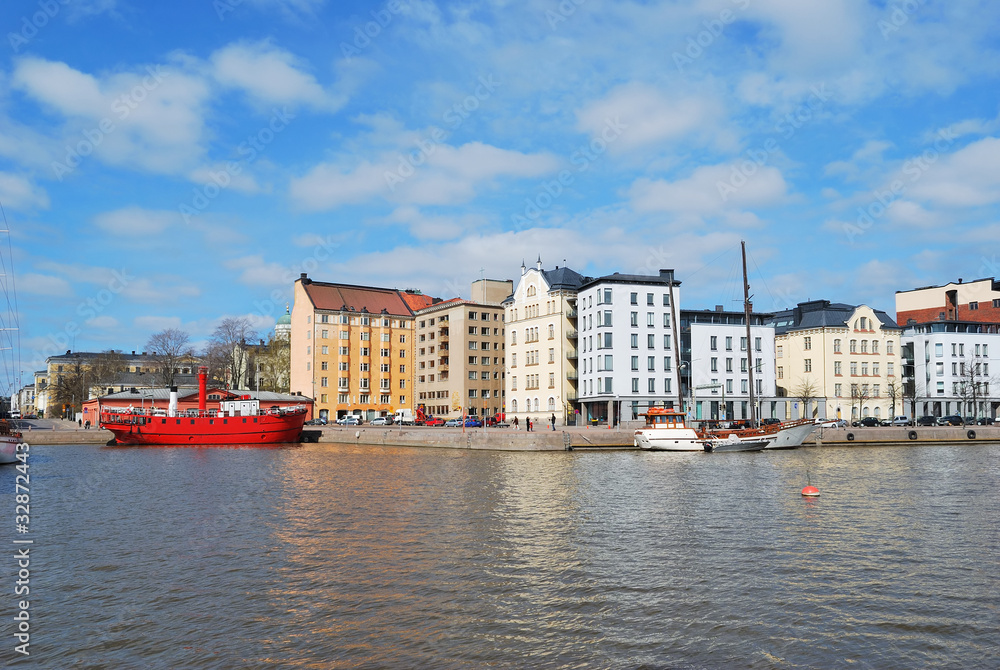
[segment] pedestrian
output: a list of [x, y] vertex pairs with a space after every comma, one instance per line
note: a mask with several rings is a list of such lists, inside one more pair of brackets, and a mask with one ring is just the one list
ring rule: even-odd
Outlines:
[[518, 430], [519, 428], [518, 418], [515, 416], [513, 420], [513, 426], [514, 430]]
[[527, 433], [532, 431], [532, 422], [529, 416], [526, 420]]
[[553, 412], [550, 421], [551, 419], [551, 426], [553, 431], [555, 431], [555, 428], [556, 418]]

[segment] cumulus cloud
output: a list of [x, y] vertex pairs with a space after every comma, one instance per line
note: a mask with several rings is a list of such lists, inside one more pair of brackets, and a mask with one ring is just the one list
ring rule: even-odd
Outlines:
[[49, 199], [46, 191], [33, 183], [28, 178], [10, 173], [0, 172], [0, 202], [6, 207], [19, 210], [44, 209], [49, 208]]
[[175, 211], [149, 210], [134, 206], [98, 214], [94, 219], [95, 226], [112, 235], [123, 236], [147, 237], [157, 235], [168, 229], [172, 225], [180, 223], [179, 213]]

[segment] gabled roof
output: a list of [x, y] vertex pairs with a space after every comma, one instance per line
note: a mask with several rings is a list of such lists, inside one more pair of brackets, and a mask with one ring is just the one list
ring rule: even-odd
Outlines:
[[[775, 334], [780, 335], [793, 330], [802, 330], [828, 327], [837, 328], [846, 328], [851, 317], [860, 306], [851, 305], [843, 303], [832, 303], [826, 299], [798, 304], [795, 308], [774, 313], [772, 321], [775, 327]], [[882, 329], [891, 330], [902, 330], [886, 312], [873, 309], [874, 314], [881, 324]]]
[[557, 267], [552, 270], [542, 270], [542, 274], [549, 286], [549, 290], [578, 290], [580, 286], [584, 283], [585, 277], [567, 267]]

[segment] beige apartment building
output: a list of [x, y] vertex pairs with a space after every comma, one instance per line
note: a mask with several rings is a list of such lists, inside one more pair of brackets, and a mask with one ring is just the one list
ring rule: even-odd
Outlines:
[[795, 308], [776, 313], [773, 318], [775, 330], [775, 365], [778, 394], [800, 402], [787, 404], [790, 419], [800, 417], [857, 419], [865, 417], [891, 418], [892, 410], [903, 414], [901, 346], [901, 328], [885, 313], [864, 305], [854, 306], [820, 300], [797, 304]]
[[349, 414], [359, 414], [366, 422], [376, 417], [389, 415], [399, 409], [413, 409], [415, 394], [413, 379], [415, 364], [413, 309], [427, 306], [433, 300], [419, 292], [313, 281], [303, 273], [295, 283], [291, 323], [290, 383], [292, 394], [297, 392], [315, 399], [314, 415], [331, 421]]
[[577, 328], [577, 295], [584, 278], [578, 273], [566, 267], [545, 271], [539, 258], [534, 268], [521, 267], [521, 276], [510, 298], [505, 302], [506, 324], [507, 379], [505, 387], [508, 423], [516, 416], [522, 426], [528, 417], [541, 428], [554, 413], [558, 425], [575, 424], [579, 416]]
[[464, 414], [481, 417], [494, 416], [504, 411], [505, 353], [505, 310], [501, 303], [511, 294], [514, 282], [482, 279], [472, 283], [470, 301], [459, 298], [438, 302], [415, 312], [416, 362], [415, 378], [416, 402], [426, 415], [453, 419]]

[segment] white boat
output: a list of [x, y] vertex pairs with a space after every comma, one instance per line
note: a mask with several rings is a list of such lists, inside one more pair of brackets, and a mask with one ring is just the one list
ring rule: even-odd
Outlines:
[[817, 426], [816, 423], [808, 419], [803, 419], [795, 422], [782, 423], [778, 432], [773, 437], [765, 448], [768, 449], [787, 449], [799, 447], [807, 437], [813, 433]]
[[[20, 350], [18, 317], [15, 309], [16, 303], [16, 296], [14, 292], [13, 269], [9, 238], [10, 231], [3, 212], [4, 227], [0, 232], [6, 235], [6, 240], [0, 241], [0, 299], [6, 303], [5, 308], [0, 308], [0, 386], [7, 386], [0, 393], [10, 398], [19, 391]], [[0, 419], [0, 464], [18, 463], [16, 446], [22, 442], [22, 436], [7, 414]]]
[[646, 414], [646, 423], [644, 427], [636, 430], [634, 434], [634, 445], [642, 449], [656, 451], [704, 451], [704, 441], [693, 428], [688, 427], [685, 423], [685, 416], [683, 412], [672, 409], [654, 407], [649, 409]]
[[764, 450], [771, 440], [764, 438], [753, 439], [732, 434], [724, 438], [721, 437], [705, 441], [704, 446], [704, 451], [709, 452], [752, 452]]

